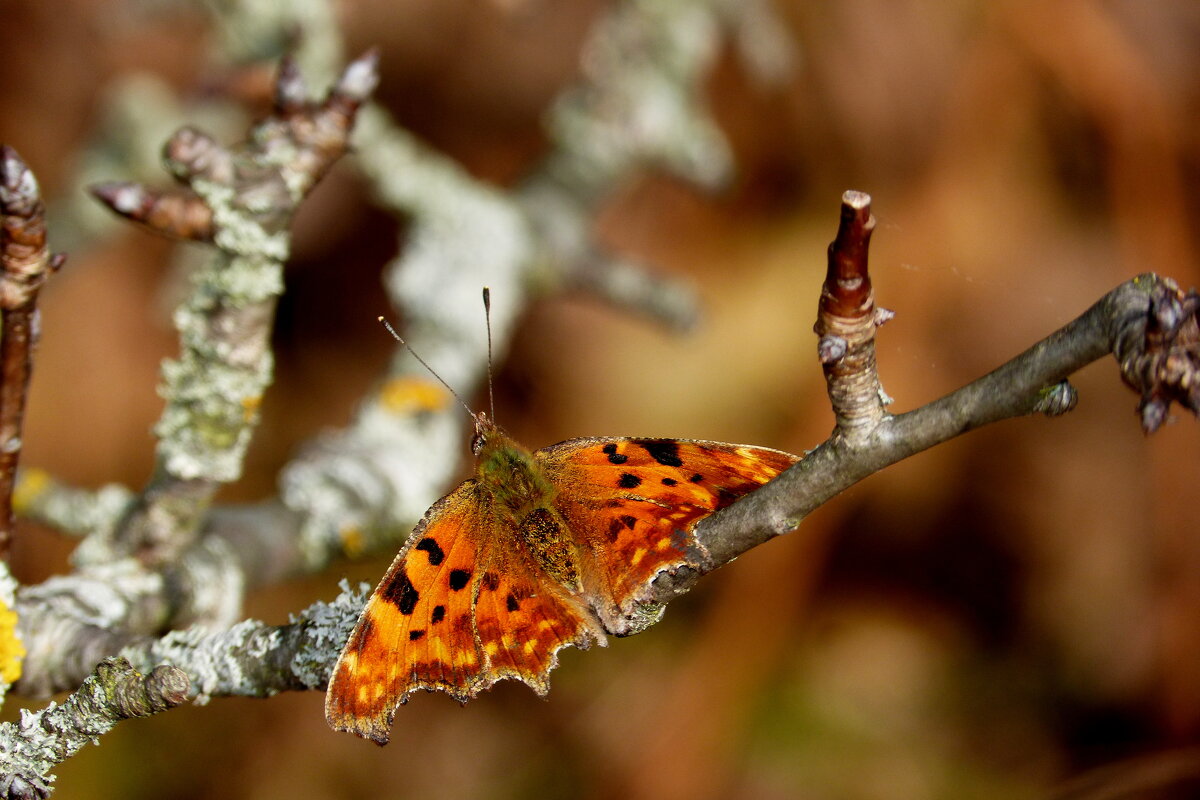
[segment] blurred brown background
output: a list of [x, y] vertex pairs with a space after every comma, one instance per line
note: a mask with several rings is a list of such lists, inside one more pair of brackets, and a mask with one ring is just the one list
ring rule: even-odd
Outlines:
[[[1198, 424], [1184, 414], [1146, 440], [1113, 365], [1100, 362], [1076, 377], [1081, 405], [1067, 418], [1017, 420], [975, 433], [888, 469], [825, 506], [795, 534], [762, 547], [705, 580], [648, 633], [585, 653], [565, 650], [547, 702], [507, 682], [463, 709], [443, 696], [420, 696], [399, 712], [393, 743], [384, 750], [326, 728], [319, 692], [260, 701], [224, 699], [125, 724], [58, 770], [61, 798], [627, 797], [880, 799], [1200, 796], [1200, 537], [1190, 509], [1200, 471]], [[801, 57], [785, 86], [757, 85], [729, 49], [709, 81], [710, 98], [740, 163], [736, 183], [717, 198], [649, 173], [628, 185], [603, 211], [597, 231], [613, 249], [694, 281], [705, 299], [705, 324], [691, 336], [674, 336], [582, 297], [550, 297], [532, 307], [497, 377], [499, 420], [530, 447], [583, 435], [685, 436], [764, 444], [801, 453], [831, 428], [810, 326], [842, 190], [870, 191], [878, 221], [871, 258], [878, 302], [899, 313], [880, 335], [879, 368], [899, 412], [924, 403], [985, 372], [1072, 318], [1118, 282], [1150, 269], [1199, 284], [1195, 221], [1200, 205], [1200, 4], [1162, 0], [974, 3], [927, 0], [779, 0], [775, 6]], [[340, 6], [349, 52], [383, 47], [382, 101], [410, 128], [487, 180], [511, 185], [545, 150], [539, 114], [577, 76], [578, 48], [606, 2], [373, 0]], [[152, 463], [158, 361], [176, 348], [168, 311], [178, 291], [169, 244], [132, 228], [89, 240], [43, 294], [44, 332], [35, 374], [23, 461], [85, 486], [117, 481], [140, 487]], [[171, 3], [7, 0], [0, 32], [0, 140], [15, 146], [41, 178], [46, 195], [66, 207], [83, 150], [94, 138], [112, 81], [144, 69], [170, 82], [183, 102], [240, 87], [211, 63], [205, 14]], [[278, 321], [278, 374], [243, 481], [226, 496], [251, 500], [272, 492], [275, 472], [304, 437], [344, 422], [392, 349], [373, 321], [385, 309], [378, 271], [395, 250], [397, 222], [370, 208], [351, 169], [333, 173], [296, 225], [295, 257]], [[253, 596], [248, 613], [277, 623], [317, 598], [330, 599], [341, 575], [375, 582], [391, 558], [389, 554]], [[71, 542], [28, 527], [14, 557], [18, 578], [32, 582], [65, 568]]]

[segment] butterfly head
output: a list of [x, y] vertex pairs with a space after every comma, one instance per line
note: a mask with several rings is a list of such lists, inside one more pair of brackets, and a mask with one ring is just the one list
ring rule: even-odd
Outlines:
[[499, 428], [490, 418], [486, 412], [472, 413], [475, 429], [471, 439], [470, 446], [473, 455], [479, 456], [490, 439], [494, 439], [499, 432]]

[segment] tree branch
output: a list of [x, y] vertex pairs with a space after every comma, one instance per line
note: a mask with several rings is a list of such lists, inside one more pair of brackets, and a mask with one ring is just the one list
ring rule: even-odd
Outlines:
[[145, 676], [133, 670], [124, 658], [110, 658], [101, 662], [77, 690], [60, 705], [53, 703], [37, 713], [23, 711], [20, 722], [0, 724], [0, 798], [15, 800], [44, 799], [50, 795], [53, 779], [50, 770], [111, 729], [121, 720], [148, 716], [179, 705], [187, 698], [189, 684], [187, 675], [180, 669], [165, 665], [157, 667]]
[[45, 209], [35, 177], [13, 148], [4, 145], [0, 150], [0, 323], [0, 560], [7, 557], [14, 530], [13, 492], [21, 449], [25, 406], [32, 365], [32, 355], [38, 335], [37, 296], [48, 275], [58, 269], [64, 259], [50, 256], [46, 239]]
[[[276, 301], [282, 289], [282, 271], [289, 249], [291, 218], [306, 194], [345, 151], [356, 112], [377, 82], [376, 55], [370, 54], [350, 65], [322, 104], [308, 101], [299, 72], [286, 60], [279, 74], [274, 114], [253, 128], [246, 143], [228, 150], [192, 127], [179, 130], [164, 149], [167, 165], [190, 192], [165, 194], [126, 184], [104, 184], [93, 189], [96, 196], [118, 212], [165, 233], [212, 241], [219, 253], [195, 278], [194, 292], [174, 316], [181, 335], [182, 357], [163, 365], [165, 409], [155, 431], [159, 438], [155, 474], [114, 533], [112, 546], [118, 554], [136, 553], [147, 563], [166, 563], [194, 542], [217, 487], [240, 476], [243, 457], [257, 422], [260, 400], [271, 379], [272, 361], [269, 339]], [[196, 211], [201, 204], [209, 214]]]
[[[653, 598], [662, 603], [690, 589], [699, 577], [778, 535], [795, 530], [809, 513], [862, 479], [916, 453], [990, 423], [1038, 412], [1056, 415], [1074, 407], [1075, 392], [1065, 381], [1070, 374], [1111, 352], [1118, 358], [1124, 380], [1146, 397], [1179, 399], [1195, 413], [1196, 387], [1200, 372], [1195, 333], [1198, 296], [1194, 290], [1184, 294], [1172, 280], [1146, 273], [1116, 287], [1081, 316], [989, 374], [925, 406], [895, 417], [880, 411], [861, 418], [838, 413], [838, 426], [830, 437], [777, 479], [696, 525], [696, 538], [708, 554], [707, 561], [658, 578]], [[831, 398], [836, 408], [845, 396], [841, 391], [844, 380], [872, 386], [878, 382], [873, 358], [860, 364], [856, 375], [828, 374]], [[839, 243], [851, 241], [840, 236], [831, 247], [831, 275]], [[860, 264], [865, 279], [865, 252], [848, 260]], [[843, 206], [843, 216], [862, 212]], [[822, 298], [822, 312], [835, 305]]]

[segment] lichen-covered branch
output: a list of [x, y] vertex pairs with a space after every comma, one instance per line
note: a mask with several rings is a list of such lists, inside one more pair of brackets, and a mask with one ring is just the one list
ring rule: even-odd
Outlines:
[[96, 489], [83, 489], [62, 483], [44, 470], [33, 466], [19, 470], [13, 497], [14, 510], [19, 516], [40, 522], [70, 536], [83, 537], [95, 534], [98, 539], [107, 538], [127, 513], [136, 496], [129, 488], [113, 483]]
[[135, 666], [165, 662], [177, 665], [192, 677], [193, 694], [201, 701], [217, 696], [244, 696], [265, 697], [282, 691], [324, 688], [333, 665], [369, 594], [369, 588], [364, 584], [352, 590], [343, 580], [341, 594], [330, 603], [318, 602], [296, 615], [288, 625], [270, 626], [255, 620], [247, 620], [225, 630], [217, 631], [195, 628], [173, 632], [159, 639], [146, 638], [130, 643], [121, 651]]
[[276, 300], [282, 289], [282, 269], [289, 253], [289, 224], [302, 199], [346, 149], [356, 112], [374, 88], [377, 79], [376, 56], [371, 54], [350, 65], [323, 103], [309, 101], [299, 72], [286, 60], [278, 78], [275, 113], [255, 127], [246, 143], [228, 150], [197, 129], [181, 128], [164, 148], [167, 165], [189, 191], [166, 194], [128, 184], [104, 184], [93, 191], [116, 212], [168, 234], [213, 242], [217, 255], [195, 275], [193, 292], [174, 316], [181, 338], [181, 357], [164, 365], [162, 393], [168, 402], [154, 432], [159, 436], [155, 474], [113, 536], [116, 553], [135, 553], [150, 564], [167, 562], [194, 541], [217, 486], [239, 477], [244, 454], [258, 419], [258, 408], [273, 371], [269, 340]]
[[159, 633], [172, 624], [181, 627], [195, 624], [214, 629], [226, 628], [240, 618], [245, 587], [242, 564], [227, 541], [218, 537], [206, 537], [166, 568], [151, 571], [134, 558], [88, 562], [69, 575], [54, 576], [40, 584], [21, 587], [16, 598], [19, 632], [27, 651], [18, 689], [23, 696], [42, 697], [77, 686], [100, 659], [113, 654], [138, 637]]
[[[197, 276], [195, 289], [177, 315], [184, 347], [180, 358], [163, 368], [167, 406], [157, 429], [160, 436], [157, 471], [148, 488], [134, 499], [118, 487], [92, 495], [70, 491], [35, 471], [24, 474], [18, 501], [88, 536], [74, 554], [77, 571], [21, 590], [17, 599], [21, 633], [29, 649], [21, 689], [30, 696], [76, 687], [98, 661], [137, 637], [159, 633], [170, 625], [226, 627], [240, 616], [247, 567], [228, 539], [200, 534], [215, 487], [239, 474], [244, 449], [257, 418], [257, 400], [270, 377], [269, 328], [288, 244], [287, 222], [299, 201], [345, 149], [355, 111], [375, 85], [375, 58], [370, 54], [349, 66], [324, 103], [306, 101], [294, 70], [283, 70], [275, 115], [255, 127], [250, 143], [228, 150], [191, 128], [177, 133], [168, 146], [168, 163], [213, 212], [216, 259]], [[249, 559], [262, 549], [248, 546]]]
[[20, 722], [0, 724], [0, 798], [7, 800], [26, 800], [49, 797], [53, 780], [50, 770], [111, 729], [121, 720], [148, 716], [179, 705], [188, 697], [189, 677], [181, 670], [168, 665], [157, 666], [146, 675], [139, 674], [124, 658], [110, 658], [101, 662], [90, 676], [61, 704], [53, 703], [38, 712], [22, 711]]

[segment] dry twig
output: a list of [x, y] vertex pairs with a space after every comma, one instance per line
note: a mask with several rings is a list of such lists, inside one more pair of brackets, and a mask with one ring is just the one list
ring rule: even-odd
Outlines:
[[13, 148], [4, 145], [0, 150], [0, 214], [2, 221], [0, 232], [0, 558], [6, 558], [13, 534], [14, 519], [12, 497], [22, 443], [21, 438], [27, 392], [32, 368], [32, 355], [38, 335], [37, 296], [48, 275], [60, 267], [64, 259], [50, 255], [46, 240], [45, 209], [35, 177]]

